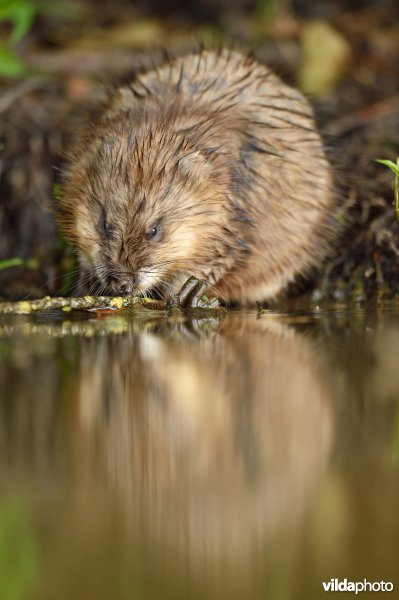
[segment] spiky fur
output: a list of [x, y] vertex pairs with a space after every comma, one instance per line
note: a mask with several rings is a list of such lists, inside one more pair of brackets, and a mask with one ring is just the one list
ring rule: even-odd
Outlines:
[[[286, 85], [266, 67], [234, 51], [222, 50], [218, 53], [204, 50], [171, 61], [138, 77], [132, 84], [117, 91], [91, 137], [73, 159], [66, 178], [62, 221], [67, 232], [80, 249], [82, 268], [98, 279], [103, 287], [114, 291], [145, 292], [150, 288], [175, 283], [191, 274], [206, 280], [224, 297], [241, 302], [252, 302], [273, 297], [299, 274], [306, 273], [325, 257], [334, 234], [332, 178], [309, 103], [298, 91]], [[154, 228], [158, 232], [154, 240], [149, 237]]]

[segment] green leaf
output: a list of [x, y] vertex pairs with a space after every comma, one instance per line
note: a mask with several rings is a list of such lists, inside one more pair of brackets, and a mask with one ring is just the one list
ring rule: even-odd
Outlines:
[[395, 163], [394, 162], [390, 160], [380, 159], [376, 159], [376, 163], [377, 162], [386, 166], [391, 169], [396, 176], [397, 177], [399, 177], [399, 164]]
[[394, 199], [394, 204], [395, 217], [399, 223], [399, 157], [396, 163], [390, 160], [381, 159], [377, 159], [376, 163], [377, 162], [386, 166], [392, 170], [395, 175], [393, 183]]
[[35, 269], [39, 266], [37, 260], [33, 258], [29, 259], [25, 259], [17, 257], [3, 260], [0, 260], [0, 270], [2, 270], [13, 267], [18, 266], [23, 266], [29, 268]]
[[24, 64], [15, 53], [6, 47], [0, 44], [0, 76], [13, 77], [17, 77], [22, 75], [26, 73], [26, 68]]
[[13, 44], [22, 39], [31, 28], [38, 9], [36, 3], [31, 0], [0, 0], [0, 22], [5, 21], [10, 21], [13, 25], [10, 36], [9, 42]]

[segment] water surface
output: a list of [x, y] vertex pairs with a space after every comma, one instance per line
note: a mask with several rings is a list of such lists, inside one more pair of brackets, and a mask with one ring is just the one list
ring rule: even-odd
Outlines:
[[15, 600], [118, 600], [144, 598], [308, 599], [325, 597], [321, 582], [332, 578], [392, 582], [399, 590], [399, 314], [394, 311], [356, 311], [239, 312], [195, 317], [148, 312], [68, 316], [2, 317], [0, 331], [0, 598]]

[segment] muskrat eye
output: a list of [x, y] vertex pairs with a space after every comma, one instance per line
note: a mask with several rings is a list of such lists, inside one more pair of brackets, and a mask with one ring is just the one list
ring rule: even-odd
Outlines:
[[160, 236], [160, 225], [161, 224], [157, 223], [151, 226], [147, 232], [147, 239], [150, 240], [155, 240], [159, 238]]

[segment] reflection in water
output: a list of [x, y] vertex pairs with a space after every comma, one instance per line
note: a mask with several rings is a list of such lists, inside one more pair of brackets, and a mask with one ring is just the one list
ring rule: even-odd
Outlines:
[[[127, 525], [128, 536], [144, 535], [149, 552], [175, 569], [188, 571], [193, 580], [234, 587], [261, 575], [267, 566], [267, 548], [277, 537], [294, 545], [315, 488], [326, 464], [332, 441], [333, 422], [330, 392], [310, 342], [284, 325], [253, 316], [232, 315], [221, 320], [185, 321], [163, 317], [130, 321], [122, 319], [73, 323], [74, 331], [83, 335], [78, 340], [65, 335], [65, 323], [46, 326], [46, 341], [40, 336], [40, 324], [18, 326], [11, 364], [0, 382], [3, 391], [13, 384], [12, 407], [3, 393], [3, 426], [10, 440], [11, 462], [18, 461], [22, 468], [44, 470], [43, 477], [51, 480], [65, 461], [79, 500], [74, 510], [78, 510], [84, 490], [109, 490], [109, 503], [117, 502], [119, 516]], [[30, 376], [20, 380], [16, 371], [22, 367]], [[26, 345], [30, 326], [34, 332]], [[103, 336], [104, 326], [113, 331]]]
[[[333, 555], [344, 557], [349, 565], [348, 546], [333, 533], [348, 525], [350, 486], [343, 488], [328, 464], [339, 433], [337, 456], [356, 455], [359, 446], [356, 430], [362, 393], [371, 407], [378, 389], [390, 403], [399, 389], [394, 363], [378, 359], [388, 341], [392, 348], [399, 347], [398, 329], [369, 339], [321, 349], [321, 334], [307, 336], [267, 316], [234, 313], [201, 320], [149, 314], [85, 319], [78, 321], [13, 318], [0, 323], [0, 496], [12, 498], [23, 495], [32, 517], [28, 532], [40, 557], [31, 564], [46, 565], [46, 573], [30, 578], [38, 582], [36, 599], [164, 598], [163, 587], [170, 589], [170, 597], [222, 597], [237, 598], [292, 597], [319, 597], [321, 575], [299, 595], [300, 571], [313, 580], [315, 564], [326, 580], [337, 575], [329, 569]], [[345, 406], [343, 419], [338, 423], [336, 390]], [[368, 444], [361, 449], [366, 457], [375, 431], [370, 428]], [[306, 318], [300, 318], [297, 329], [306, 328]], [[314, 544], [308, 537], [317, 523]], [[381, 425], [378, 435], [384, 440], [386, 429]], [[354, 500], [352, 522], [359, 511]], [[365, 489], [359, 478], [354, 489]], [[316, 498], [323, 503], [315, 510]]]
[[278, 530], [289, 530], [291, 535], [298, 526], [327, 459], [332, 437], [332, 419], [329, 392], [311, 349], [304, 339], [285, 327], [260, 320], [243, 321], [239, 317], [224, 320], [214, 333], [192, 342], [181, 336], [144, 332], [121, 339], [93, 341], [82, 359], [78, 393], [82, 434], [90, 440], [88, 450], [93, 452], [100, 447], [109, 477], [129, 519], [140, 520], [153, 538], [174, 548], [191, 570], [212, 570], [222, 565], [241, 569], [240, 580], [250, 562], [253, 568], [263, 544]]

